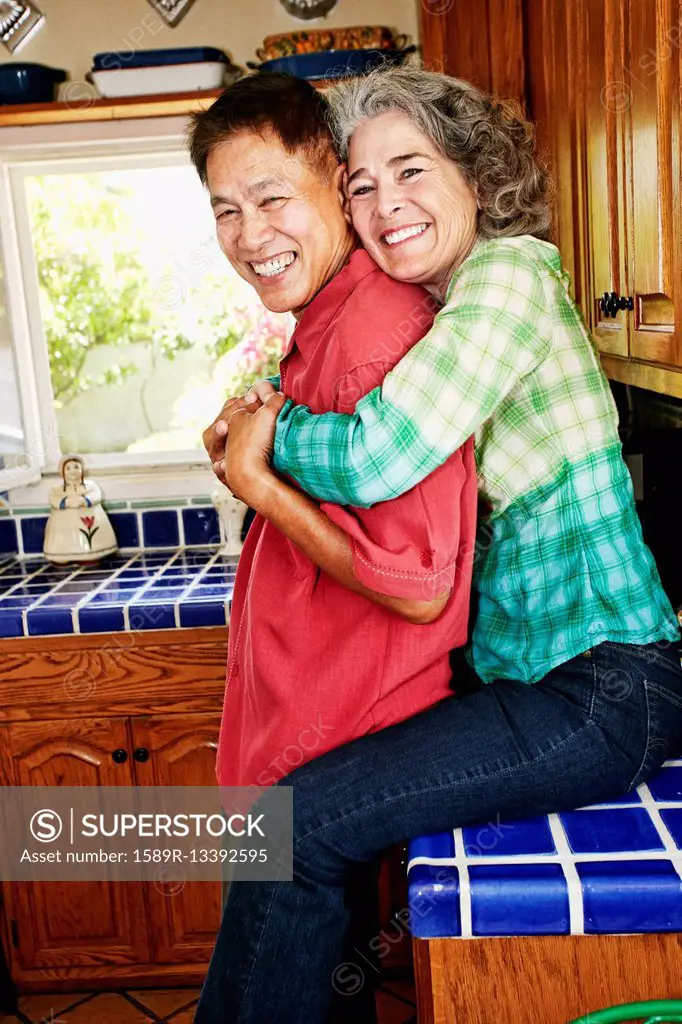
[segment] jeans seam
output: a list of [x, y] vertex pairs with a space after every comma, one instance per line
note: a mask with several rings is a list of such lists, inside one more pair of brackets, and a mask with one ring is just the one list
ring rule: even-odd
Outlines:
[[[275, 887], [279, 882], [275, 882], [272, 889], [272, 893], [260, 932], [258, 943], [253, 955], [251, 969], [244, 988], [241, 1003], [242, 1008], [246, 1005], [247, 998], [261, 947], [264, 935], [271, 913], [276, 893]], [[239, 1009], [235, 1024], [239, 1024], [243, 1019], [242, 1009]]]
[[651, 685], [649, 681], [644, 678], [643, 687], [645, 699], [647, 720], [646, 725], [646, 741], [643, 755], [639, 766], [629, 785], [628, 790], [635, 788], [637, 782], [641, 777], [649, 754], [651, 734], [651, 707], [649, 697], [649, 688]]
[[588, 717], [591, 722], [594, 718], [594, 712], [598, 686], [596, 661], [593, 653], [591, 658], [592, 668], [592, 677], [593, 687]]
[[[527, 768], [542, 762], [580, 735], [589, 727], [600, 728], [593, 719], [589, 719], [587, 722], [553, 747], [535, 758], [524, 761], [514, 766], [479, 776], [479, 780], [499, 778], [508, 775], [522, 767]], [[364, 807], [356, 807], [335, 819], [317, 827], [294, 841], [294, 847], [339, 822], [351, 819], [357, 812], [368, 810]], [[423, 795], [450, 788], [458, 788], [462, 783], [453, 781], [443, 784], [415, 790], [411, 795]], [[403, 798], [406, 794], [402, 792], [397, 795], [381, 802], [385, 806]], [[472, 780], [466, 780], [468, 784]]]

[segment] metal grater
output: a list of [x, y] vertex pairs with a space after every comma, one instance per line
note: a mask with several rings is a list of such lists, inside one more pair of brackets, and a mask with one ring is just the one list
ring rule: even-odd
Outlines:
[[194, 2], [194, 0], [149, 0], [152, 6], [168, 25], [175, 27], [188, 11]]
[[19, 0], [0, 0], [0, 39], [10, 52], [14, 53], [45, 20], [45, 15], [32, 3], [26, 3]]

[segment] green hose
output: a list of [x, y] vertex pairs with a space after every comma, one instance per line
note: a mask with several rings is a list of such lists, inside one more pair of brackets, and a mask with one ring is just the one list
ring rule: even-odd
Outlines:
[[570, 1024], [629, 1024], [629, 1022], [644, 1021], [644, 1024], [669, 1024], [669, 1022], [682, 1022], [682, 1000], [661, 1000], [626, 1004], [594, 1012], [575, 1020]]

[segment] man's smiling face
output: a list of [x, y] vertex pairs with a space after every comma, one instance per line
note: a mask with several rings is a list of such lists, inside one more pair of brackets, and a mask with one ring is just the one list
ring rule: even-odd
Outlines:
[[220, 247], [240, 276], [255, 288], [263, 304], [272, 311], [299, 314], [344, 265], [354, 245], [354, 236], [345, 212], [342, 184], [343, 168], [339, 166], [332, 174], [326, 176], [314, 167], [304, 153], [289, 153], [274, 133], [240, 132], [231, 139], [214, 147], [207, 160], [207, 177]]

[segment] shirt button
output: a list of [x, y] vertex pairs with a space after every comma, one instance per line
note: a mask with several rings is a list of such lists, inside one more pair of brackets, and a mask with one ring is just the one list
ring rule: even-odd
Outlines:
[[432, 565], [432, 552], [429, 550], [423, 550], [421, 554], [420, 560], [422, 567], [426, 568], [430, 568]]
[[236, 677], [239, 673], [239, 668], [238, 664], [235, 664], [232, 669], [231, 673], [232, 677]]

